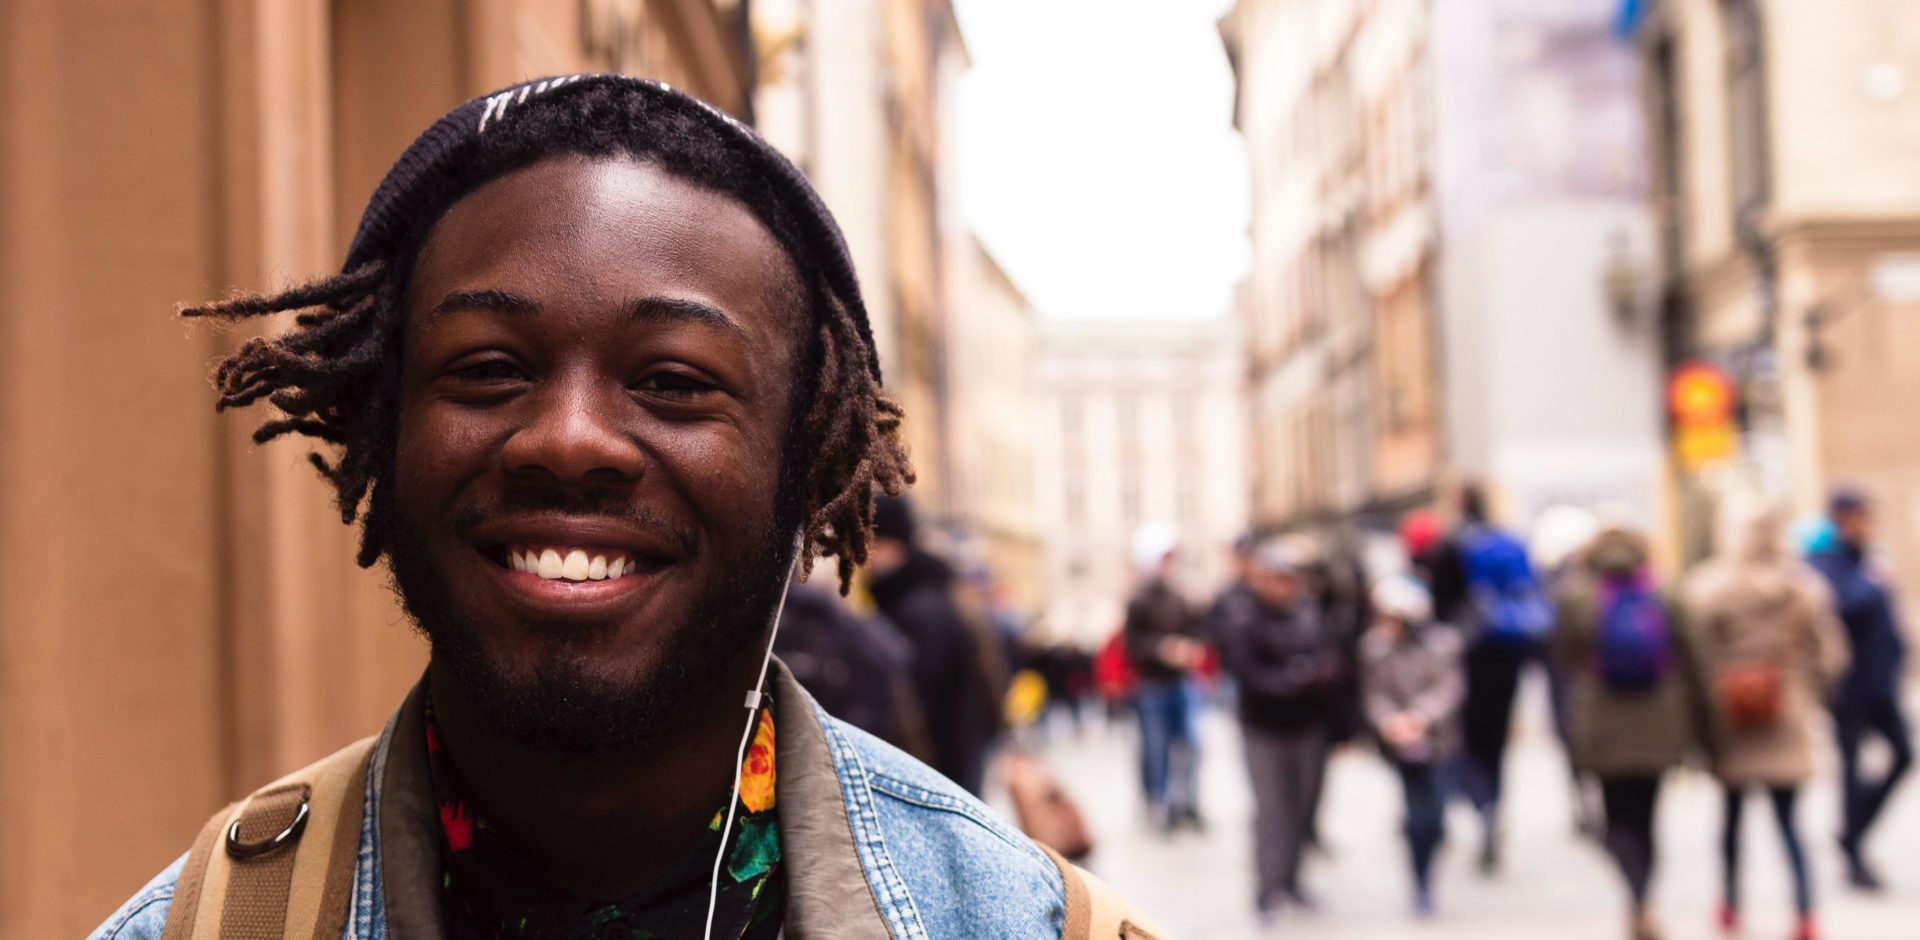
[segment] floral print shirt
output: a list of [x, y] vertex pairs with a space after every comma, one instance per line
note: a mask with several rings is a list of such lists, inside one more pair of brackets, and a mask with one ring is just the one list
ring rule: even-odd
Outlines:
[[[725, 808], [716, 813], [707, 833], [661, 880], [638, 895], [612, 903], [596, 901], [553, 885], [534, 872], [465, 801], [442, 745], [429, 698], [426, 729], [430, 775], [441, 824], [443, 860], [440, 905], [445, 934], [451, 940], [503, 940], [507, 938], [564, 938], [568, 940], [699, 940], [704, 932], [713, 862], [721, 847]], [[775, 735], [770, 702], [760, 710], [756, 732], [742, 770], [738, 803], [719, 887], [713, 937], [731, 940], [771, 940], [778, 937], [786, 903], [775, 807]]]

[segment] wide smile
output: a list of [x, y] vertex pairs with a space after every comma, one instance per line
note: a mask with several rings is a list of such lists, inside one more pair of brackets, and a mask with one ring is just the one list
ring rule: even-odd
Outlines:
[[681, 556], [673, 548], [642, 533], [580, 521], [562, 520], [500, 526], [476, 535], [472, 547], [509, 602], [541, 617], [593, 617], [648, 593], [674, 568]]
[[629, 551], [596, 546], [548, 545], [504, 545], [481, 551], [490, 570], [514, 600], [544, 616], [567, 615], [588, 615], [622, 602], [654, 585], [670, 564], [663, 560], [639, 558]]

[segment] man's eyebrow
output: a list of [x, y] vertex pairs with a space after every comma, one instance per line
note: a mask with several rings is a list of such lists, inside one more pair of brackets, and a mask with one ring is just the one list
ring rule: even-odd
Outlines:
[[747, 338], [745, 330], [735, 319], [718, 308], [694, 299], [660, 296], [648, 296], [633, 302], [630, 306], [631, 316], [636, 320], [648, 322], [674, 322], [693, 323], [725, 329], [743, 340]]
[[444, 296], [428, 313], [429, 319], [460, 310], [487, 311], [511, 314], [530, 314], [539, 312], [539, 305], [525, 296], [501, 289], [484, 289], [469, 291], [453, 291]]

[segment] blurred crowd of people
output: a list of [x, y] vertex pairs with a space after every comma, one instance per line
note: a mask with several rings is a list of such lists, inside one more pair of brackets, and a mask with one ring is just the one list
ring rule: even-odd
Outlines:
[[[1815, 723], [1831, 720], [1843, 779], [1840, 851], [1853, 887], [1876, 892], [1882, 882], [1866, 853], [1867, 839], [1912, 758], [1900, 697], [1905, 648], [1894, 600], [1874, 545], [1872, 502], [1858, 489], [1834, 492], [1825, 515], [1788, 532], [1778, 511], [1760, 499], [1727, 498], [1712, 555], [1680, 577], [1663, 581], [1651, 561], [1648, 537], [1618, 513], [1560, 506], [1541, 515], [1528, 538], [1498, 525], [1478, 489], [1468, 486], [1447, 515], [1423, 509], [1403, 518], [1398, 534], [1406, 565], [1371, 577], [1352, 550], [1302, 537], [1243, 538], [1233, 546], [1238, 577], [1204, 610], [1191, 608], [1173, 581], [1180, 547], [1170, 531], [1143, 526], [1132, 545], [1140, 579], [1115, 642], [1103, 652], [1095, 673], [1134, 673], [1131, 701], [1139, 719], [1142, 793], [1153, 824], [1169, 829], [1202, 824], [1193, 775], [1197, 762], [1196, 710], [1215, 696], [1234, 702], [1253, 796], [1254, 902], [1264, 920], [1320, 905], [1302, 878], [1330, 754], [1342, 742], [1370, 742], [1402, 782], [1413, 913], [1424, 918], [1437, 913], [1432, 861], [1445, 838], [1448, 801], [1461, 799], [1476, 812], [1478, 867], [1489, 876], [1501, 869], [1504, 759], [1522, 675], [1536, 666], [1547, 675], [1556, 727], [1567, 753], [1578, 826], [1608, 851], [1623, 878], [1627, 934], [1639, 940], [1663, 935], [1649, 903], [1656, 864], [1654, 821], [1663, 775], [1691, 760], [1708, 769], [1724, 790], [1719, 927], [1734, 932], [1741, 923], [1740, 824], [1749, 795], [1764, 794], [1793, 877], [1797, 940], [1819, 936], [1806, 842], [1795, 819], [1799, 793], [1815, 771]], [[1862, 746], [1877, 736], [1893, 756], [1875, 775], [1863, 769]]]
[[[1071, 801], [1026, 744], [1063, 720], [1078, 730], [1089, 713], [1138, 723], [1140, 793], [1151, 825], [1168, 832], [1206, 826], [1197, 781], [1202, 710], [1224, 702], [1237, 717], [1253, 799], [1254, 903], [1264, 921], [1321, 906], [1304, 879], [1330, 756], [1343, 744], [1371, 745], [1401, 781], [1412, 914], [1423, 919], [1439, 912], [1433, 866], [1454, 800], [1473, 808], [1478, 869], [1491, 877], [1502, 867], [1504, 761], [1522, 675], [1537, 667], [1547, 678], [1556, 731], [1566, 750], [1577, 826], [1610, 854], [1623, 878], [1626, 935], [1641, 940], [1663, 935], [1649, 904], [1656, 867], [1654, 821], [1664, 774], [1690, 762], [1707, 769], [1724, 789], [1719, 926], [1730, 933], [1741, 925], [1741, 821], [1750, 795], [1764, 796], [1793, 878], [1797, 940], [1819, 936], [1806, 842], [1796, 820], [1800, 792], [1815, 770], [1816, 723], [1831, 720], [1844, 796], [1837, 843], [1852, 886], [1874, 892], [1882, 883], [1866, 852], [1869, 835], [1913, 758], [1900, 696], [1906, 651], [1896, 605], [1873, 540], [1874, 506], [1861, 490], [1835, 491], [1823, 516], [1787, 529], [1778, 511], [1760, 499], [1727, 498], [1712, 555], [1679, 577], [1661, 579], [1645, 535], [1621, 513], [1564, 506], [1542, 513], [1525, 537], [1494, 520], [1481, 493], [1469, 485], [1447, 511], [1417, 510], [1402, 518], [1396, 537], [1403, 563], [1370, 573], [1353, 544], [1300, 536], [1242, 537], [1232, 547], [1235, 577], [1208, 605], [1193, 605], [1177, 580], [1182, 546], [1173, 527], [1142, 525], [1130, 546], [1138, 581], [1119, 629], [1100, 650], [1031, 642], [1030, 623], [981, 572], [958, 570], [924, 546], [908, 504], [881, 498], [867, 582], [875, 610], [864, 615], [824, 588], [793, 584], [776, 650], [828, 710], [914, 754], [977, 794], [996, 749], [1022, 827], [1067, 856], [1083, 857], [1093, 844]], [[1875, 738], [1892, 757], [1870, 773], [1861, 753]]]

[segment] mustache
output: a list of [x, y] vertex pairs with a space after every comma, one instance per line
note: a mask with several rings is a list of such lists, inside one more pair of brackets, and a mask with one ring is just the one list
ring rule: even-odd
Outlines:
[[691, 528], [677, 524], [652, 508], [633, 501], [630, 495], [605, 487], [578, 489], [533, 485], [510, 487], [496, 500], [484, 505], [464, 508], [452, 519], [452, 527], [457, 536], [466, 540], [474, 528], [503, 516], [530, 514], [553, 514], [579, 518], [604, 520], [667, 538], [682, 556], [691, 559], [698, 551], [701, 542]]

